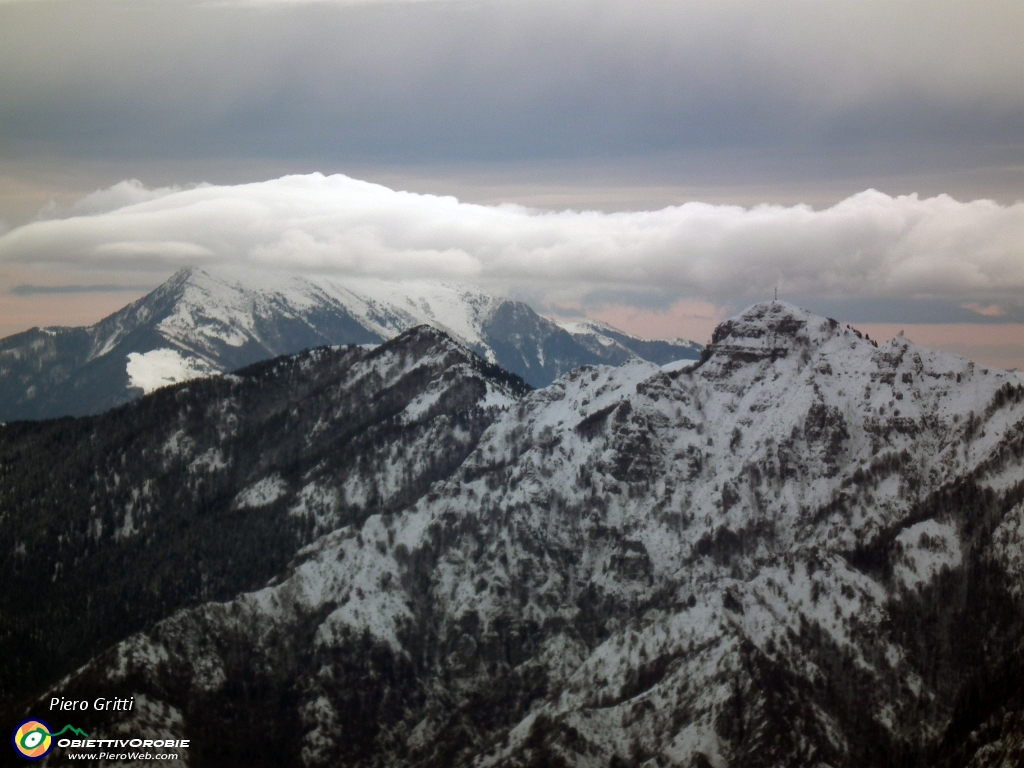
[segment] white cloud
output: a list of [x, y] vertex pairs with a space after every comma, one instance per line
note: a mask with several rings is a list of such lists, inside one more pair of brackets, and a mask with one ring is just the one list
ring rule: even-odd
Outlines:
[[962, 308], [984, 317], [1004, 317], [1008, 314], [1003, 307], [997, 304], [983, 305], [977, 302], [972, 302], [961, 305]]
[[[432, 277], [521, 286], [550, 297], [601, 289], [634, 290], [720, 301], [767, 295], [777, 282], [788, 295], [841, 297], [936, 298], [981, 302], [1002, 302], [1024, 291], [1024, 203], [1006, 206], [990, 201], [959, 202], [945, 195], [921, 200], [916, 195], [894, 197], [869, 189], [820, 212], [805, 206], [762, 205], [752, 208], [692, 203], [647, 212], [543, 211], [512, 205], [488, 206], [463, 203], [453, 198], [403, 192], [338, 175], [311, 174], [235, 186], [204, 185], [188, 189], [146, 190], [132, 181], [92, 195], [95, 213], [33, 222], [0, 235], [0, 265], [52, 264], [103, 269], [147, 270], [220, 263], [320, 273], [401, 277]], [[124, 199], [120, 207], [100, 203]]]
[[136, 179], [122, 181], [106, 189], [98, 190], [76, 201], [70, 207], [62, 207], [51, 199], [40, 212], [39, 218], [50, 219], [106, 213], [138, 203], [162, 197], [182, 189], [177, 186], [149, 189]]

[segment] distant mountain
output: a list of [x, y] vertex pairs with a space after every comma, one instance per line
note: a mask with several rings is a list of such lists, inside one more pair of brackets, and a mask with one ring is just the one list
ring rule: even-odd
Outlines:
[[[390, 421], [378, 421], [364, 478], [428, 477], [420, 463], [451, 440], [466, 454], [458, 467], [388, 507], [359, 504], [327, 515], [306, 534], [316, 538], [268, 581], [226, 599], [229, 587], [259, 579], [227, 581], [209, 599], [194, 591], [184, 607], [109, 646], [52, 687], [19, 689], [25, 696], [87, 698], [104, 688], [136, 696], [137, 711], [81, 714], [75, 724], [108, 737], [157, 734], [193, 739], [182, 763], [198, 766], [573, 766], [1006, 768], [1024, 758], [1024, 381], [897, 338], [880, 347], [840, 323], [776, 302], [757, 305], [720, 325], [697, 365], [669, 371], [647, 362], [579, 368], [545, 388], [527, 393], [471, 361], [450, 367], [425, 362], [424, 384], [405, 390]], [[329, 443], [295, 471], [296, 434], [347, 435], [344, 423], [319, 422], [336, 412], [332, 391], [354, 408], [358, 386], [324, 387], [319, 401], [281, 399], [278, 420], [264, 420], [257, 399], [224, 406], [233, 388], [296, 390], [319, 352], [264, 366], [257, 378], [216, 379], [167, 390], [95, 420], [2, 427], [3, 498], [21, 501], [5, 508], [0, 547], [19, 570], [4, 574], [6, 635], [32, 650], [50, 627], [159, 599], [177, 579], [90, 565], [127, 528], [141, 544], [163, 516], [152, 510], [141, 529], [133, 507], [169, 469], [156, 462], [124, 476], [122, 463], [174, 456], [167, 486], [204, 488], [232, 476], [216, 516], [200, 510], [170, 517], [168, 542], [208, 518], [197, 541], [211, 540], [176, 578], [190, 578], [195, 561], [235, 574], [260, 557], [258, 548], [231, 543], [255, 509], [275, 508], [297, 522], [320, 519], [300, 499], [346, 488], [352, 459], [330, 463]], [[411, 453], [384, 439], [433, 401], [430, 386], [454, 386], [466, 376], [475, 381], [479, 439], [442, 407]], [[375, 353], [350, 349], [349, 381], [373, 380], [370, 370], [418, 370], [411, 350], [396, 364], [399, 340]], [[90, 489], [72, 517], [54, 510], [49, 488]], [[121, 433], [155, 408], [172, 415], [145, 421], [153, 438], [132, 448]], [[283, 451], [255, 437], [283, 422]], [[115, 602], [104, 592], [110, 571], [123, 580]], [[373, 407], [383, 395], [371, 386], [362, 401]], [[92, 460], [74, 456], [103, 442]], [[218, 524], [234, 509], [238, 525]], [[43, 714], [29, 703], [16, 714]]]
[[503, 299], [469, 288], [433, 282], [313, 278], [280, 274], [192, 268], [178, 273], [156, 290], [91, 327], [34, 329], [0, 340], [0, 421], [94, 414], [129, 401], [160, 386], [210, 374], [231, 371], [261, 360], [323, 345], [378, 344], [422, 323], [434, 326], [534, 386], [543, 386], [581, 364], [618, 363], [639, 357], [660, 362], [699, 358], [700, 346], [686, 342], [646, 342], [605, 326], [584, 326], [563, 328], [520, 302]]
[[559, 322], [561, 327], [573, 336], [576, 341], [600, 358], [605, 364], [618, 365], [632, 359], [641, 359], [660, 365], [664, 365], [683, 360], [695, 360], [700, 357], [702, 346], [693, 342], [680, 339], [670, 340], [644, 340], [625, 333], [605, 323], [594, 321]]

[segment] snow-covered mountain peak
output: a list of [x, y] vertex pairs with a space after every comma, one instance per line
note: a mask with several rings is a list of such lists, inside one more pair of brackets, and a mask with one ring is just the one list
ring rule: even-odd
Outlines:
[[260, 320], [279, 315], [299, 320], [309, 313], [330, 305], [343, 307], [360, 324], [383, 339], [390, 338], [415, 325], [430, 324], [473, 346], [483, 341], [482, 328], [502, 299], [471, 288], [426, 280], [394, 281], [370, 278], [331, 278], [217, 267], [187, 269], [175, 276], [175, 283], [180, 286], [181, 298], [176, 312], [160, 325], [169, 335], [190, 338], [198, 334], [238, 347], [247, 335], [255, 333]]
[[845, 331], [837, 321], [817, 316], [795, 305], [781, 301], [753, 304], [738, 315], [723, 322], [715, 329], [712, 339], [712, 344], [727, 346], [762, 348], [791, 348], [797, 345], [818, 345]]
[[763, 389], [766, 397], [777, 397], [780, 390], [780, 378], [795, 379], [812, 375], [813, 369], [805, 370], [812, 359], [854, 355], [858, 357], [858, 365], [866, 365], [874, 347], [853, 329], [843, 328], [837, 321], [819, 317], [785, 302], [755, 304], [739, 314], [720, 323], [714, 331], [711, 342], [703, 351], [700, 363], [692, 369], [710, 387], [721, 392], [726, 389], [748, 400], [753, 390]]

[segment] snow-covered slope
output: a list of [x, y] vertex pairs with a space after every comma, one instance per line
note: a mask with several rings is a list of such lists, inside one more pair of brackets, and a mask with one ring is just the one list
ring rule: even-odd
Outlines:
[[[175, 717], [173, 731], [207, 745], [228, 726], [264, 757], [250, 764], [434, 766], [915, 766], [1015, 766], [1024, 754], [1021, 650], [1024, 646], [1024, 390], [1018, 377], [896, 339], [879, 347], [851, 329], [779, 302], [756, 305], [718, 327], [698, 366], [670, 372], [648, 362], [581, 368], [514, 404], [488, 429], [458, 472], [399, 514], [378, 515], [331, 532], [300, 552], [287, 571], [260, 590], [183, 611], [114, 647], [44, 695], [77, 695], [102, 684], [132, 691]], [[147, 733], [145, 717], [128, 714], [105, 728]], [[267, 717], [283, 725], [268, 735]]]
[[501, 300], [480, 292], [446, 284], [423, 281], [392, 282], [374, 279], [350, 279], [343, 282], [327, 278], [231, 270], [193, 269], [177, 276], [182, 288], [173, 311], [156, 325], [162, 337], [216, 364], [225, 356], [225, 347], [238, 349], [258, 344], [271, 353], [284, 340], [281, 324], [301, 326], [308, 334], [328, 336], [320, 328], [328, 315], [335, 315], [335, 322], [347, 320], [360, 328], [368, 343], [389, 339], [416, 325], [428, 324], [446, 332], [471, 347], [483, 344], [482, 326]]
[[587, 320], [585, 321], [565, 321], [559, 323], [560, 327], [567, 331], [581, 344], [600, 358], [604, 364], [618, 365], [628, 360], [638, 358], [662, 365], [698, 359], [701, 352], [701, 346], [693, 342], [680, 339], [646, 340], [625, 333], [606, 323]]
[[597, 342], [592, 331], [574, 335], [521, 303], [499, 298], [468, 287], [425, 281], [389, 281], [366, 278], [338, 279], [253, 271], [196, 268], [182, 271], [147, 296], [89, 328], [35, 329], [0, 341], [0, 421], [98, 413], [165, 385], [209, 374], [234, 370], [262, 359], [324, 345], [381, 343], [416, 325], [427, 324], [444, 331], [486, 359], [518, 375], [532, 385], [542, 387], [578, 365], [647, 357], [658, 362], [699, 356], [699, 347], [682, 343], [646, 342], [620, 333], [613, 350]]

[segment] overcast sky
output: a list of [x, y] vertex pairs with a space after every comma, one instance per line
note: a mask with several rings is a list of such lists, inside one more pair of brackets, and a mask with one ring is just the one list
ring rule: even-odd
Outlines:
[[582, 312], [664, 335], [693, 335], [775, 287], [810, 308], [857, 322], [948, 327], [965, 351], [998, 364], [1024, 359], [1024, 326], [1024, 136], [1024, 2], [638, 2], [431, 0], [192, 2], [176, 0], [0, 0], [0, 227], [0, 334], [48, 322], [92, 322], [186, 263], [229, 261], [277, 268], [467, 279], [525, 297], [547, 311]]

